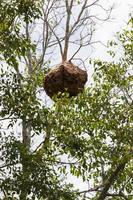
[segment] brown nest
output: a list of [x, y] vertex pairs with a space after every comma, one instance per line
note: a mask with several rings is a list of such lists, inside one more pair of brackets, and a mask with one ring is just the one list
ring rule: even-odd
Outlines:
[[84, 88], [84, 86], [87, 80], [87, 72], [74, 65], [73, 63], [69, 62], [64, 62], [51, 69], [49, 72], [46, 76], [44, 80], [44, 88], [46, 92], [46, 94], [52, 98], [53, 96], [58, 94], [59, 93], [68, 92], [70, 97], [73, 96], [77, 96], [79, 92], [81, 92]]

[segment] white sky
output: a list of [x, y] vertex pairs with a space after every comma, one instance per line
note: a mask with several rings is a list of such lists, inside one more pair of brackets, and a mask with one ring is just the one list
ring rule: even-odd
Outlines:
[[[96, 36], [95, 35], [96, 40], [99, 40], [105, 44], [106, 44], [108, 40], [112, 40], [114, 35], [123, 28], [125, 27], [127, 22], [129, 18], [128, 17], [131, 12], [133, 12], [133, 0], [103, 0], [103, 2], [109, 2], [110, 6], [113, 2], [114, 4], [114, 8], [111, 16], [112, 20], [105, 23], [98, 29]], [[107, 49], [101, 46], [101, 44], [97, 45], [96, 44], [95, 51], [92, 55], [95, 59], [96, 57], [106, 59], [107, 53], [106, 55], [106, 51]], [[102, 50], [101, 49], [102, 47]], [[102, 52], [102, 55], [101, 53]]]

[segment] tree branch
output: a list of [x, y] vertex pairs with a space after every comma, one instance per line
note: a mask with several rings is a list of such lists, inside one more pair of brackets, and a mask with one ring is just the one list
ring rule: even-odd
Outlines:
[[70, 33], [69, 35], [70, 26], [71, 12], [73, 4], [73, 0], [71, 0], [70, 5], [69, 7], [68, 0], [65, 0], [66, 4], [67, 18], [66, 22], [65, 37], [64, 50], [62, 58], [62, 62], [63, 61], [67, 60], [67, 56], [69, 43], [69, 39]]
[[108, 179], [105, 183], [102, 191], [101, 192], [101, 193], [97, 199], [98, 200], [104, 200], [106, 197], [109, 189], [112, 185], [117, 179], [118, 175], [123, 171], [127, 162], [127, 159], [123, 159], [125, 160], [122, 160], [120, 164], [118, 164], [116, 168], [112, 173]]

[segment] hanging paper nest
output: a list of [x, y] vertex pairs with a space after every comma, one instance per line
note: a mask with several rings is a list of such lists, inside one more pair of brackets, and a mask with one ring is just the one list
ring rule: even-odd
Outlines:
[[79, 92], [81, 92], [84, 88], [84, 86], [87, 80], [87, 72], [81, 69], [77, 66], [70, 62], [63, 62], [50, 70], [48, 74], [45, 76], [44, 83], [44, 88], [46, 92], [46, 94], [52, 98], [53, 96], [59, 94], [57, 93], [62, 93], [66, 92], [69, 93], [69, 96], [77, 96]]

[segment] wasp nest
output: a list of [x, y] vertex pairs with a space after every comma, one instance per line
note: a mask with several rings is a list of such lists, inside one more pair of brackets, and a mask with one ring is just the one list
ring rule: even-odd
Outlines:
[[48, 74], [46, 76], [44, 80], [44, 88], [46, 92], [46, 94], [52, 98], [53, 96], [58, 94], [59, 93], [68, 92], [70, 97], [73, 96], [77, 96], [79, 92], [81, 92], [82, 91], [87, 80], [87, 72], [74, 65], [73, 63], [69, 62], [63, 62], [50, 70]]

